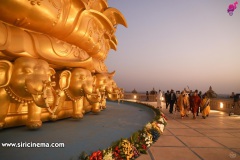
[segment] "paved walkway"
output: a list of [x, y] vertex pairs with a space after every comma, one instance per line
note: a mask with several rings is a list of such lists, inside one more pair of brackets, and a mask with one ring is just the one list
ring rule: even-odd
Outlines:
[[[175, 114], [169, 114], [169, 111], [165, 107], [165, 103], [162, 110], [168, 119], [168, 123], [163, 134], [150, 148], [147, 155], [142, 155], [136, 160], [240, 160], [240, 116], [228, 116], [228, 114], [223, 112], [211, 110], [210, 116], [205, 119], [202, 119], [201, 114], [195, 120], [191, 117], [182, 119], [181, 120], [179, 112]], [[156, 106], [156, 102], [151, 102], [152, 105]]]

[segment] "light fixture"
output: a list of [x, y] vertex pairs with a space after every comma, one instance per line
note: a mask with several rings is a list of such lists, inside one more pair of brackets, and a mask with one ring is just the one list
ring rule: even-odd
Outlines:
[[223, 102], [220, 102], [220, 108], [223, 108], [224, 104], [223, 106]]

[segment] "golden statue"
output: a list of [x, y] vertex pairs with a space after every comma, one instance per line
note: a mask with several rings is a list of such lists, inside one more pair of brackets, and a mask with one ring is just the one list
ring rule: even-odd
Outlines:
[[55, 120], [70, 117], [77, 119], [81, 119], [86, 112], [98, 113], [102, 110], [106, 108], [106, 99], [117, 100], [123, 96], [123, 90], [119, 88], [112, 78], [115, 72], [109, 73], [107, 67], [104, 63], [110, 49], [116, 50], [117, 40], [115, 34], [118, 24], [128, 27], [126, 21], [123, 15], [115, 8], [108, 7], [107, 0], [29, 0], [22, 1], [15, 0], [4, 0], [0, 2], [0, 99], [1, 103], [0, 118], [0, 128], [4, 128], [16, 126], [25, 125], [29, 128], [34, 129], [41, 127], [43, 121]]

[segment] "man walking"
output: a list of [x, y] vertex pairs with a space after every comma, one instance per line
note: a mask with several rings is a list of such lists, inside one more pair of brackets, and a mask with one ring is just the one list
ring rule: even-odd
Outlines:
[[167, 90], [167, 91], [164, 96], [165, 96], [166, 109], [168, 109], [169, 103], [170, 99], [169, 101], [169, 97], [170, 95], [169, 90]]
[[173, 89], [171, 89], [170, 96], [169, 95], [170, 100], [170, 102], [169, 100], [170, 106], [169, 113], [172, 114], [173, 114], [173, 109], [175, 102], [176, 104], [177, 97], [176, 99], [176, 94], [175, 94]]

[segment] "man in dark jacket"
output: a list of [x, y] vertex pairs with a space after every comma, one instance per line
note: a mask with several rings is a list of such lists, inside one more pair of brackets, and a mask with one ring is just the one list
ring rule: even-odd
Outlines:
[[165, 92], [165, 97], [166, 109], [168, 109], [170, 98], [170, 94], [168, 89], [166, 93]]
[[169, 96], [169, 100], [170, 106], [169, 113], [173, 114], [173, 110], [174, 104], [175, 104], [177, 99], [176, 94], [175, 94], [173, 89], [172, 89]]

